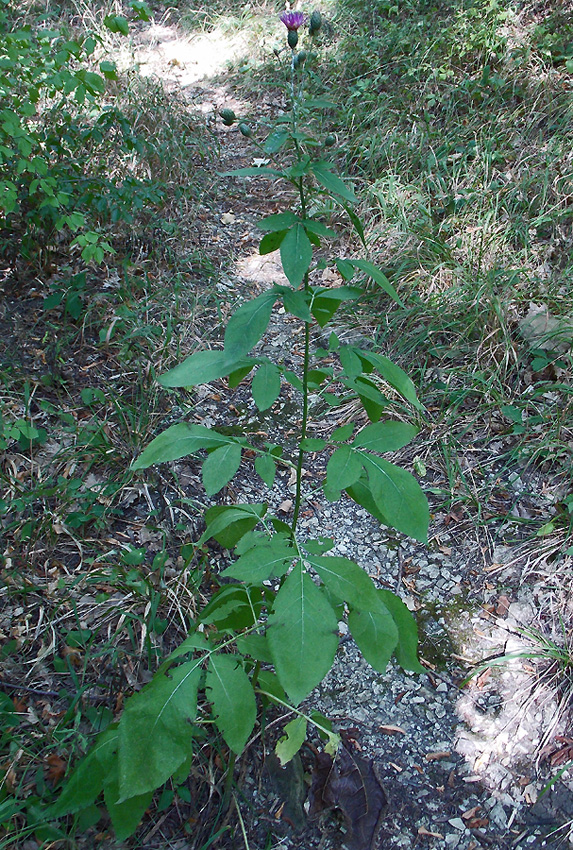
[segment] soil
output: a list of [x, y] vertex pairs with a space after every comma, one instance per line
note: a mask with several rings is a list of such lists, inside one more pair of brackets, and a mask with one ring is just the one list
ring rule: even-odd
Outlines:
[[[272, 749], [290, 715], [269, 714], [264, 739], [256, 736], [236, 766], [235, 804], [221, 823], [230, 828], [209, 846], [227, 847], [371, 850], [422, 847], [511, 850], [567, 844], [573, 804], [567, 773], [544, 794], [541, 789], [573, 752], [567, 713], [563, 712], [551, 662], [533, 658], [539, 646], [534, 629], [548, 626], [550, 610], [569, 594], [562, 575], [571, 575], [571, 557], [556, 557], [566, 539], [519, 541], [501, 518], [487, 525], [477, 523], [471, 511], [450, 511], [433, 493], [449, 487], [444, 471], [434, 460], [422, 437], [409, 453], [403, 452], [396, 461], [410, 468], [416, 455], [427, 469], [422, 483], [430, 495], [432, 514], [429, 545], [421, 546], [383, 528], [349, 498], [332, 505], [315, 491], [318, 470], [309, 468], [305, 480], [309, 497], [302, 515], [302, 529], [334, 537], [334, 553], [355, 559], [382, 586], [398, 592], [419, 620], [421, 659], [428, 673], [414, 676], [392, 666], [385, 675], [370, 669], [341, 623], [341, 648], [331, 673], [302, 708], [323, 712], [343, 735], [344, 753], [334, 765], [325, 762], [316, 736], [286, 768], [278, 766]], [[290, 196], [272, 192], [262, 179], [229, 179], [223, 196], [205, 207], [206, 218], [197, 226], [217, 265], [225, 258], [234, 258], [219, 286], [223, 301], [233, 302], [283, 279], [277, 255], [258, 256], [257, 219], [285, 208]], [[237, 94], [212, 66], [207, 77], [188, 66], [187, 47], [170, 26], [162, 26], [140, 47], [140, 63], [189, 100], [189, 108], [214, 117], [222, 106], [247, 111], [246, 93]], [[220, 801], [206, 778], [217, 771], [217, 755], [205, 744], [189, 780], [190, 801], [181, 800], [141, 828], [134, 847], [190, 850], [208, 846], [209, 825], [219, 814]], [[159, 550], [172, 520], [188, 522], [191, 540], [199, 527], [192, 509], [187, 517], [168, 513], [172, 479], [150, 482], [147, 495], [133, 494], [126, 525], [117, 522], [107, 541], [110, 547], [124, 539], [151, 552]], [[269, 435], [293, 413], [293, 399], [285, 392], [270, 413], [260, 416], [242, 386], [233, 395], [218, 384], [197, 395], [195, 421], [243, 426]], [[497, 469], [489, 463], [491, 445], [477, 442], [468, 460], [472, 470], [483, 469], [499, 499], [523, 511], [548, 512], [551, 477], [541, 471]], [[34, 351], [29, 337], [37, 335], [37, 303], [33, 295], [27, 300], [5, 301], [3, 330], [12, 335], [11, 350], [23, 354], [19, 369], [33, 372]], [[252, 475], [240, 472], [225, 493], [225, 500], [265, 499], [287, 518], [293, 489], [287, 473], [281, 474], [272, 494]], [[43, 664], [36, 644], [35, 675], [23, 708], [35, 715], [56, 710], [58, 685]], [[237, 131], [213, 120], [220, 151], [219, 171], [253, 164], [251, 148]], [[261, 352], [290, 356], [294, 369], [300, 362], [296, 325], [279, 316], [260, 344]], [[5, 607], [0, 625], [6, 635], [34, 628], [46, 654], [50, 649], [50, 635], [43, 636], [40, 616], [32, 620]], [[103, 678], [101, 693], [91, 687], [92, 701], [145, 680], [144, 665], [132, 662], [126, 649], [121, 689]], [[178, 489], [194, 501], [200, 489], [199, 470], [191, 461], [178, 461], [173, 468]], [[102, 614], [94, 593], [85, 591], [76, 601], [74, 614], [83, 629]], [[58, 554], [71, 581], [81, 557], [74, 542], [63, 535]], [[98, 361], [98, 349], [85, 339], [83, 360], [63, 374], [75, 382]], [[57, 584], [50, 586], [51, 564], [45, 563], [43, 604], [57, 609]], [[166, 507], [154, 531], [144, 524], [144, 511], [160, 502]], [[78, 846], [119, 846], [103, 836], [90, 833]], [[342, 409], [331, 422], [319, 417], [315, 429], [341, 423], [354, 412]], [[182, 637], [181, 627], [170, 631], [160, 649], [165, 653]], [[3, 662], [2, 680], [15, 681], [22, 668]], [[348, 327], [340, 330], [367, 340], [368, 328]], [[107, 601], [112, 622], [125, 599]], [[272, 98], [251, 108], [274, 110], [282, 106]], [[522, 655], [498, 666], [485, 664], [504, 655]], [[179, 572], [171, 565], [164, 575], [177, 587]], [[216, 570], [225, 554], [213, 551], [211, 566]], [[21, 848], [33, 850], [40, 845], [31, 838]], [[133, 596], [134, 613], [144, 605]], [[368, 828], [363, 828], [364, 810], [369, 813]], [[241, 839], [241, 823], [249, 842]]]

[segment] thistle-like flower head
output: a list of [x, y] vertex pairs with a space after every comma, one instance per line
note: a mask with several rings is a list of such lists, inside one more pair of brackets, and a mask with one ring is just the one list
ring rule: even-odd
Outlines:
[[304, 24], [305, 16], [303, 12], [299, 11], [285, 11], [280, 16], [281, 22], [286, 26], [289, 31], [296, 31]]

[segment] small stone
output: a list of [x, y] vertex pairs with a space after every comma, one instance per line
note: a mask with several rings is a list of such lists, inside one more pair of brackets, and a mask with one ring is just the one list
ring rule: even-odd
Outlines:
[[448, 820], [448, 823], [456, 829], [461, 830], [459, 831], [464, 831], [466, 827], [462, 819], [458, 817], [459, 818], [453, 818]]

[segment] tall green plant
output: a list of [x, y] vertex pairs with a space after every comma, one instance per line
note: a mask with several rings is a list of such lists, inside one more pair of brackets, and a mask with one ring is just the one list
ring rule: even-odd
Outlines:
[[[278, 464], [292, 467], [297, 482], [290, 523], [272, 514], [266, 503], [218, 505], [208, 508], [199, 547], [213, 540], [235, 552], [233, 562], [220, 574], [224, 582], [201, 612], [186, 640], [167, 658], [150, 683], [128, 700], [120, 721], [107, 729], [70, 778], [51, 815], [77, 812], [93, 803], [102, 791], [118, 838], [133, 832], [155, 790], [173, 776], [185, 776], [191, 764], [198, 704], [210, 706], [211, 717], [233, 756], [241, 754], [255, 726], [260, 701], [289, 706], [294, 715], [276, 749], [282, 764], [292, 758], [303, 743], [309, 718], [318, 728], [330, 753], [336, 753], [338, 738], [324, 718], [297, 709], [330, 670], [339, 644], [338, 622], [346, 618], [350, 632], [369, 665], [383, 673], [393, 653], [403, 668], [419, 672], [416, 626], [411, 614], [397, 595], [379, 587], [355, 561], [331, 554], [335, 541], [323, 537], [309, 539], [299, 532], [299, 517], [305, 497], [302, 484], [305, 456], [323, 451], [328, 457], [323, 489], [328, 500], [337, 501], [344, 491], [382, 523], [425, 542], [429, 517], [427, 501], [414, 476], [381, 456], [407, 444], [417, 434], [416, 426], [384, 416], [389, 401], [380, 389], [380, 379], [416, 410], [422, 409], [411, 380], [394, 362], [372, 350], [342, 343], [333, 330], [327, 349], [310, 347], [316, 330], [325, 328], [343, 303], [359, 301], [369, 277], [395, 302], [400, 298], [380, 270], [365, 259], [341, 258], [332, 261], [345, 283], [329, 288], [315, 283], [315, 272], [328, 264], [314, 258], [314, 251], [337, 234], [310, 210], [327, 198], [345, 210], [364, 245], [363, 227], [352, 209], [357, 197], [323, 157], [323, 143], [300, 127], [300, 117], [320, 107], [305, 97], [302, 83], [310, 53], [297, 50], [303, 15], [295, 12], [281, 16], [288, 30], [291, 109], [289, 120], [273, 130], [262, 145], [265, 156], [289, 160], [285, 167], [258, 167], [229, 172], [234, 176], [264, 176], [289, 182], [297, 192], [295, 208], [261, 220], [261, 254], [278, 249], [289, 285], [275, 285], [257, 297], [242, 304], [226, 324], [223, 349], [198, 351], [159, 379], [164, 388], [193, 387], [225, 377], [233, 388], [254, 372], [250, 388], [258, 410], [269, 410], [287, 382], [299, 394], [302, 414], [297, 454], [290, 458], [279, 444], [251, 445], [245, 436], [229, 436], [214, 428], [182, 422], [171, 426], [148, 445], [133, 465], [134, 470], [192, 455], [202, 459], [202, 480], [208, 496], [216, 496], [237, 472], [248, 449], [261, 480], [272, 489]], [[300, 375], [253, 350], [265, 334], [276, 305], [302, 323], [305, 351]], [[324, 439], [310, 437], [311, 393], [332, 406], [349, 397], [360, 401], [371, 423], [363, 428], [349, 422]], [[317, 12], [310, 17], [309, 32], [313, 38], [321, 26]], [[231, 110], [222, 111], [223, 122], [231, 126], [237, 119]], [[248, 124], [238, 124], [243, 136], [254, 136]], [[331, 366], [335, 354], [341, 366]]]

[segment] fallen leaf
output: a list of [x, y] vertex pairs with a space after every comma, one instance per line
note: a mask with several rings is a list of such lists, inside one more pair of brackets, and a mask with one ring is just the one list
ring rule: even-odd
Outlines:
[[426, 754], [425, 757], [426, 761], [433, 761], [448, 758], [451, 756], [451, 751], [438, 751], [436, 752], [431, 752]]
[[284, 500], [278, 508], [279, 511], [284, 513], [288, 513], [291, 509], [293, 505], [293, 504], [292, 500], [288, 499]]
[[344, 844], [351, 850], [371, 850], [376, 837], [378, 824], [387, 810], [387, 797], [375, 773], [372, 760], [366, 760], [356, 755], [343, 743], [334, 760], [324, 752], [318, 754], [312, 776], [312, 782], [309, 794], [310, 808], [310, 817], [316, 817], [322, 810], [335, 808], [340, 810], [344, 816], [347, 827], [347, 836]]
[[46, 773], [49, 780], [55, 784], [63, 778], [66, 772], [67, 763], [63, 758], [55, 753], [49, 754], [46, 760], [48, 767]]
[[392, 725], [382, 725], [378, 727], [381, 732], [389, 735], [402, 734], [402, 735], [406, 734], [405, 730], [398, 726]]
[[474, 817], [481, 808], [480, 806], [474, 806], [461, 814], [461, 817], [466, 820], [468, 820]]
[[444, 836], [440, 833], [434, 832], [427, 830], [424, 826], [418, 827], [418, 835], [423, 836], [436, 838], [444, 840]]
[[230, 213], [224, 213], [221, 217], [221, 223], [225, 225], [231, 224], [235, 222], [236, 218], [236, 216]]
[[496, 607], [495, 612], [498, 616], [503, 617], [507, 614], [510, 606], [510, 602], [509, 598], [505, 595], [501, 595], [498, 599]]

